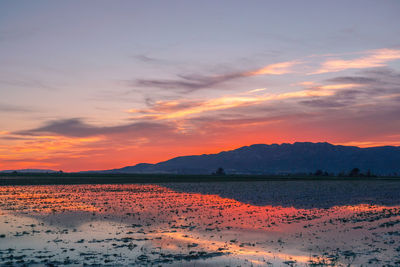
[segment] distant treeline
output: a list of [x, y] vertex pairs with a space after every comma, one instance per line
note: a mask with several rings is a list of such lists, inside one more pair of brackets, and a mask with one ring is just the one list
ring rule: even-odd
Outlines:
[[[314, 176], [329, 176], [348, 177], [378, 177], [369, 170], [365, 171], [367, 172], [363, 172], [358, 168], [354, 168], [347, 172], [344, 172], [344, 171], [337, 174], [331, 173], [329, 173], [320, 169], [316, 170], [314, 173], [310, 173], [309, 175]], [[397, 173], [395, 173], [391, 176], [398, 176]]]
[[[369, 169], [363, 173], [360, 169], [356, 167], [346, 172], [344, 171], [337, 173], [330, 172], [322, 170], [323, 169], [318, 169], [314, 172], [306, 173], [290, 173], [272, 174], [275, 176], [314, 176], [321, 177], [319, 176], [332, 177], [397, 177], [400, 175], [396, 173], [394, 173], [391, 175], [384, 175], [386, 176], [377, 175], [373, 173]], [[221, 167], [211, 174], [214, 176], [222, 176], [226, 175], [226, 174], [225, 170]], [[256, 175], [258, 174], [253, 174]]]
[[256, 173], [233, 173], [227, 172], [220, 166], [216, 171], [209, 174], [187, 174], [165, 173], [136, 173], [114, 172], [63, 172], [62, 170], [49, 172], [22, 172], [16, 171], [8, 172], [0, 172], [0, 176], [29, 176], [38, 177], [42, 176], [53, 177], [89, 177], [87, 176], [96, 177], [137, 177], [149, 177], [153, 178], [158, 177], [179, 177], [183, 176], [192, 177], [223, 176], [238, 177], [310, 177], [400, 177], [400, 174], [394, 173], [387, 175], [379, 175], [375, 174], [370, 170], [363, 171], [356, 167], [348, 171], [342, 171], [338, 173], [330, 172], [322, 169], [318, 169], [314, 172], [304, 173], [305, 172], [289, 173], [266, 174]]

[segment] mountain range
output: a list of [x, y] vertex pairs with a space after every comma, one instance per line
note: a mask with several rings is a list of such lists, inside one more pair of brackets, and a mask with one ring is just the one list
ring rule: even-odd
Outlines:
[[400, 174], [400, 147], [393, 146], [389, 146], [362, 148], [354, 146], [333, 145], [329, 143], [296, 142], [292, 144], [284, 143], [279, 145], [275, 144], [268, 145], [264, 144], [257, 144], [246, 146], [230, 151], [225, 151], [215, 154], [208, 154], [176, 157], [169, 160], [153, 164], [142, 163], [117, 169], [102, 171], [109, 173], [158, 173], [181, 174], [210, 174], [222, 167], [227, 174], [303, 174], [313, 173], [317, 170], [321, 170], [333, 174], [347, 173], [354, 168], [358, 168], [365, 174], [369, 169], [371, 173], [379, 175], [395, 175]]

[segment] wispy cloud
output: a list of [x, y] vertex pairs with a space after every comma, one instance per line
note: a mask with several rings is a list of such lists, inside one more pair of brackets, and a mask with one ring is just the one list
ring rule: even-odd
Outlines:
[[34, 111], [33, 109], [26, 107], [19, 106], [15, 105], [6, 104], [4, 103], [0, 103], [0, 112], [10, 113], [26, 113]]
[[51, 90], [55, 90], [56, 88], [40, 80], [32, 78], [22, 77], [17, 78], [13, 79], [6, 77], [8, 78], [0, 78], [0, 85], [6, 86], [9, 87], [29, 88], [34, 89]]
[[400, 74], [388, 68], [376, 68], [378, 69], [364, 70], [353, 76], [340, 76], [328, 79], [325, 82], [329, 84], [316, 86], [316, 88], [335, 91], [335, 93], [326, 97], [316, 97], [302, 101], [301, 103], [321, 108], [326, 107], [344, 106], [351, 105], [354, 109], [358, 106], [376, 105], [381, 104], [383, 100], [386, 106], [391, 105], [399, 97], [400, 79]]
[[140, 61], [145, 62], [157, 62], [160, 60], [152, 57], [150, 57], [146, 55], [141, 54], [139, 55], [135, 55], [134, 58]]
[[18, 135], [23, 135], [31, 136], [51, 134], [73, 137], [84, 137], [105, 135], [125, 133], [129, 132], [133, 136], [137, 136], [150, 135], [156, 131], [169, 132], [175, 128], [165, 124], [153, 122], [137, 122], [114, 126], [98, 126], [89, 124], [78, 118], [73, 118], [71, 119], [65, 119], [49, 121], [42, 126], [32, 129], [14, 132], [11, 134]]
[[[69, 166], [70, 170], [94, 168], [109, 168], [133, 164], [139, 162], [154, 162], [181, 155], [211, 153], [259, 142], [283, 142], [298, 140], [317, 141], [324, 140], [339, 143], [356, 141], [363, 145], [370, 142], [393, 143], [399, 138], [386, 136], [400, 131], [399, 115], [400, 111], [400, 72], [384, 67], [361, 69], [354, 74], [331, 75], [325, 80], [309, 79], [300, 83], [302, 77], [289, 77], [291, 83], [286, 92], [280, 83], [279, 91], [275, 91], [272, 83], [265, 88], [251, 87], [240, 92], [225, 91], [218, 95], [197, 93], [188, 97], [182, 94], [174, 98], [174, 95], [154, 94], [150, 98], [146, 98], [146, 105], [132, 101], [132, 109], [128, 110], [129, 121], [109, 125], [93, 123], [81, 118], [72, 118], [47, 121], [35, 127], [10, 132], [5, 129], [0, 132], [0, 168], [11, 168], [15, 166], [37, 167], [42, 166]], [[169, 84], [170, 88], [177, 82], [180, 90], [189, 91], [187, 84], [179, 84], [179, 81], [193, 83], [192, 88], [212, 87], [224, 82], [236, 79], [261, 75], [279, 75], [293, 72], [297, 62], [292, 64], [274, 64], [252, 71], [246, 71], [217, 76], [183, 76]], [[30, 112], [29, 108], [0, 104], [0, 112]]]
[[186, 99], [168, 100], [157, 101], [151, 104], [150, 108], [127, 110], [133, 115], [135, 119], [146, 117], [153, 120], [174, 120], [189, 119], [219, 111], [223, 111], [232, 112], [244, 107], [259, 106], [267, 106], [279, 101], [286, 108], [292, 107], [299, 104], [318, 109], [343, 107], [353, 105], [353, 107], [364, 105], [369, 105], [384, 98], [395, 100], [399, 98], [398, 91], [400, 84], [400, 75], [392, 70], [385, 68], [376, 69], [366, 70], [355, 76], [340, 76], [323, 81], [322, 84], [314, 82], [308, 82], [297, 84], [304, 88], [301, 90], [279, 93], [270, 93], [267, 88], [256, 89], [241, 93], [234, 94], [208, 99], [200, 99], [190, 100]]
[[129, 113], [135, 113], [146, 114], [157, 120], [163, 120], [185, 118], [198, 114], [214, 111], [230, 109], [252, 105], [257, 105], [266, 102], [281, 100], [322, 96], [329, 96], [335, 94], [335, 90], [342, 88], [348, 88], [356, 86], [354, 85], [328, 85], [327, 88], [322, 87], [276, 94], [269, 93], [260, 95], [252, 95], [250, 91], [248, 95], [239, 94], [235, 95], [229, 95], [206, 100], [187, 101], [189, 100], [157, 101], [151, 108], [143, 110], [128, 110]]
[[386, 66], [387, 62], [395, 60], [400, 59], [400, 50], [396, 49], [388, 49], [384, 48], [386, 49], [382, 49], [367, 51], [365, 56], [353, 59], [339, 59], [333, 58], [329, 59], [322, 63], [321, 67], [316, 71], [309, 74], [318, 74], [332, 72], [337, 72], [342, 71], [348, 69], [358, 69], [378, 67]]
[[251, 94], [253, 93], [256, 93], [261, 92], [267, 90], [267, 88], [257, 88], [259, 89], [254, 89], [247, 92]]
[[[257, 69], [251, 70], [234, 72], [217, 75], [200, 75], [196, 74], [184, 75], [178, 75], [178, 79], [141, 79], [128, 83], [132, 86], [149, 87], [168, 89], [174, 89], [186, 92], [190, 92], [205, 88], [212, 88], [226, 82], [242, 78], [263, 75], [281, 75], [295, 72], [294, 67], [300, 64], [305, 64], [305, 67], [309, 68], [306, 62], [299, 60], [291, 60], [293, 61], [280, 62], [268, 65]], [[307, 74], [318, 74], [343, 71], [349, 69], [360, 69], [382, 67], [386, 66], [387, 63], [391, 61], [400, 59], [400, 50], [396, 49], [382, 48], [384, 49], [371, 50], [355, 54], [364, 54], [363, 56], [350, 59], [345, 59], [337, 58], [332, 55], [329, 55], [327, 60], [325, 60], [317, 70]]]
[[356, 83], [371, 86], [375, 86], [386, 87], [388, 86], [392, 88], [400, 88], [400, 74], [392, 69], [383, 67], [379, 68], [361, 71], [357, 75], [345, 76], [340, 76], [332, 78], [327, 80], [328, 82], [337, 83]]
[[178, 75], [179, 79], [172, 80], [148, 79], [141, 79], [129, 83], [133, 86], [152, 87], [168, 89], [180, 89], [189, 92], [205, 88], [210, 88], [219, 84], [240, 78], [255, 76], [260, 75], [280, 75], [287, 74], [293, 72], [292, 67], [300, 63], [297, 61], [289, 61], [287, 62], [282, 62], [268, 65], [264, 67], [254, 70], [249, 71], [235, 72], [224, 74], [211, 76], [197, 75]]
[[[400, 83], [400, 74], [390, 69], [380, 68], [361, 72], [354, 76], [340, 76], [326, 80], [322, 84], [312, 83], [302, 83], [305, 87], [301, 90], [279, 93], [264, 92], [265, 88], [251, 90], [246, 92], [205, 99], [181, 99], [156, 101], [150, 104], [150, 108], [142, 109], [133, 109], [126, 111], [133, 115], [134, 121], [130, 123], [110, 126], [88, 124], [83, 119], [77, 118], [56, 120], [47, 122], [43, 125], [36, 128], [10, 133], [19, 136], [34, 136], [59, 135], [80, 138], [105, 135], [117, 135], [123, 133], [129, 133], [131, 137], [153, 136], [162, 133], [175, 134], [181, 126], [176, 124], [185, 121], [190, 123], [192, 119], [209, 116], [217, 112], [242, 118], [244, 116], [256, 116], [261, 107], [265, 112], [269, 112], [268, 107], [279, 103], [278, 109], [291, 110], [300, 113], [304, 111], [297, 105], [304, 105], [316, 109], [348, 106], [354, 109], [360, 106], [374, 105], [380, 103], [391, 103], [399, 98], [398, 91]], [[255, 112], [251, 111], [251, 107], [256, 107]]]
[[362, 84], [354, 83], [340, 83], [342, 84], [337, 84], [323, 85], [319, 86], [320, 89], [327, 90], [337, 90], [353, 88], [360, 87], [361, 85]]
[[288, 62], [283, 62], [272, 64], [256, 70], [255, 71], [251, 71], [246, 73], [246, 76], [265, 75], [280, 75], [289, 73], [293, 72], [293, 71], [292, 67], [300, 63], [301, 62], [295, 61], [286, 61]]
[[173, 63], [173, 61], [161, 58], [153, 57], [154, 56], [149, 56], [145, 54], [137, 54], [139, 55], [135, 55], [132, 57], [138, 61], [150, 64], [158, 64], [156, 65], [165, 64], [169, 64]]
[[166, 89], [179, 89], [186, 92], [190, 92], [205, 88], [209, 88], [228, 81], [236, 79], [241, 77], [245, 77], [243, 73], [232, 73], [223, 75], [215, 76], [210, 76], [188, 75], [179, 75], [180, 79], [174, 80], [147, 79], [140, 79], [130, 84], [134, 86], [148, 87], [152, 87]]
[[4, 140], [0, 139], [0, 168], [10, 168], [14, 166], [37, 167], [54, 166], [71, 170], [92, 168], [103, 169], [149, 161], [154, 162], [181, 155], [219, 152], [223, 149], [231, 149], [247, 144], [257, 143], [284, 142], [289, 140], [320, 141], [321, 139], [336, 143], [342, 143], [356, 141], [360, 144], [378, 143], [386, 144], [398, 142], [398, 136], [387, 137], [400, 131], [399, 117], [400, 109], [398, 94], [400, 74], [392, 70], [379, 68], [372, 70], [365, 70], [353, 76], [340, 76], [317, 83], [305, 83], [303, 90], [276, 94], [265, 94], [262, 90], [256, 94], [248, 92], [209, 99], [157, 101], [147, 110], [132, 110], [133, 114], [149, 115], [148, 119], [115, 125], [95, 125], [78, 118], [49, 121], [36, 128], [11, 133], [6, 131], [0, 133]]

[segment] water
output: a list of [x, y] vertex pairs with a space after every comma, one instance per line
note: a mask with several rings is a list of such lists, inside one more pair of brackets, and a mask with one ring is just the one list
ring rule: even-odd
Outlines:
[[206, 265], [231, 266], [362, 266], [400, 265], [400, 182], [378, 181], [326, 181], [320, 182], [310, 181], [266, 182], [200, 183], [185, 183], [149, 185], [100, 185], [6, 186], [0, 187], [0, 264], [23, 265], [63, 264], [80, 265], [142, 265], [201, 266]]

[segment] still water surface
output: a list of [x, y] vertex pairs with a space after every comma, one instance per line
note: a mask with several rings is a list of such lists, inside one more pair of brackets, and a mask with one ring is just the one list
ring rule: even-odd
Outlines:
[[267, 182], [199, 183], [188, 183], [141, 185], [74, 185], [40, 186], [0, 186], [0, 264], [59, 265], [63, 264], [80, 265], [147, 265], [196, 266], [214, 265], [221, 266], [353, 266], [396, 266], [400, 265], [400, 182], [380, 181], [301, 181], [271, 181]]

